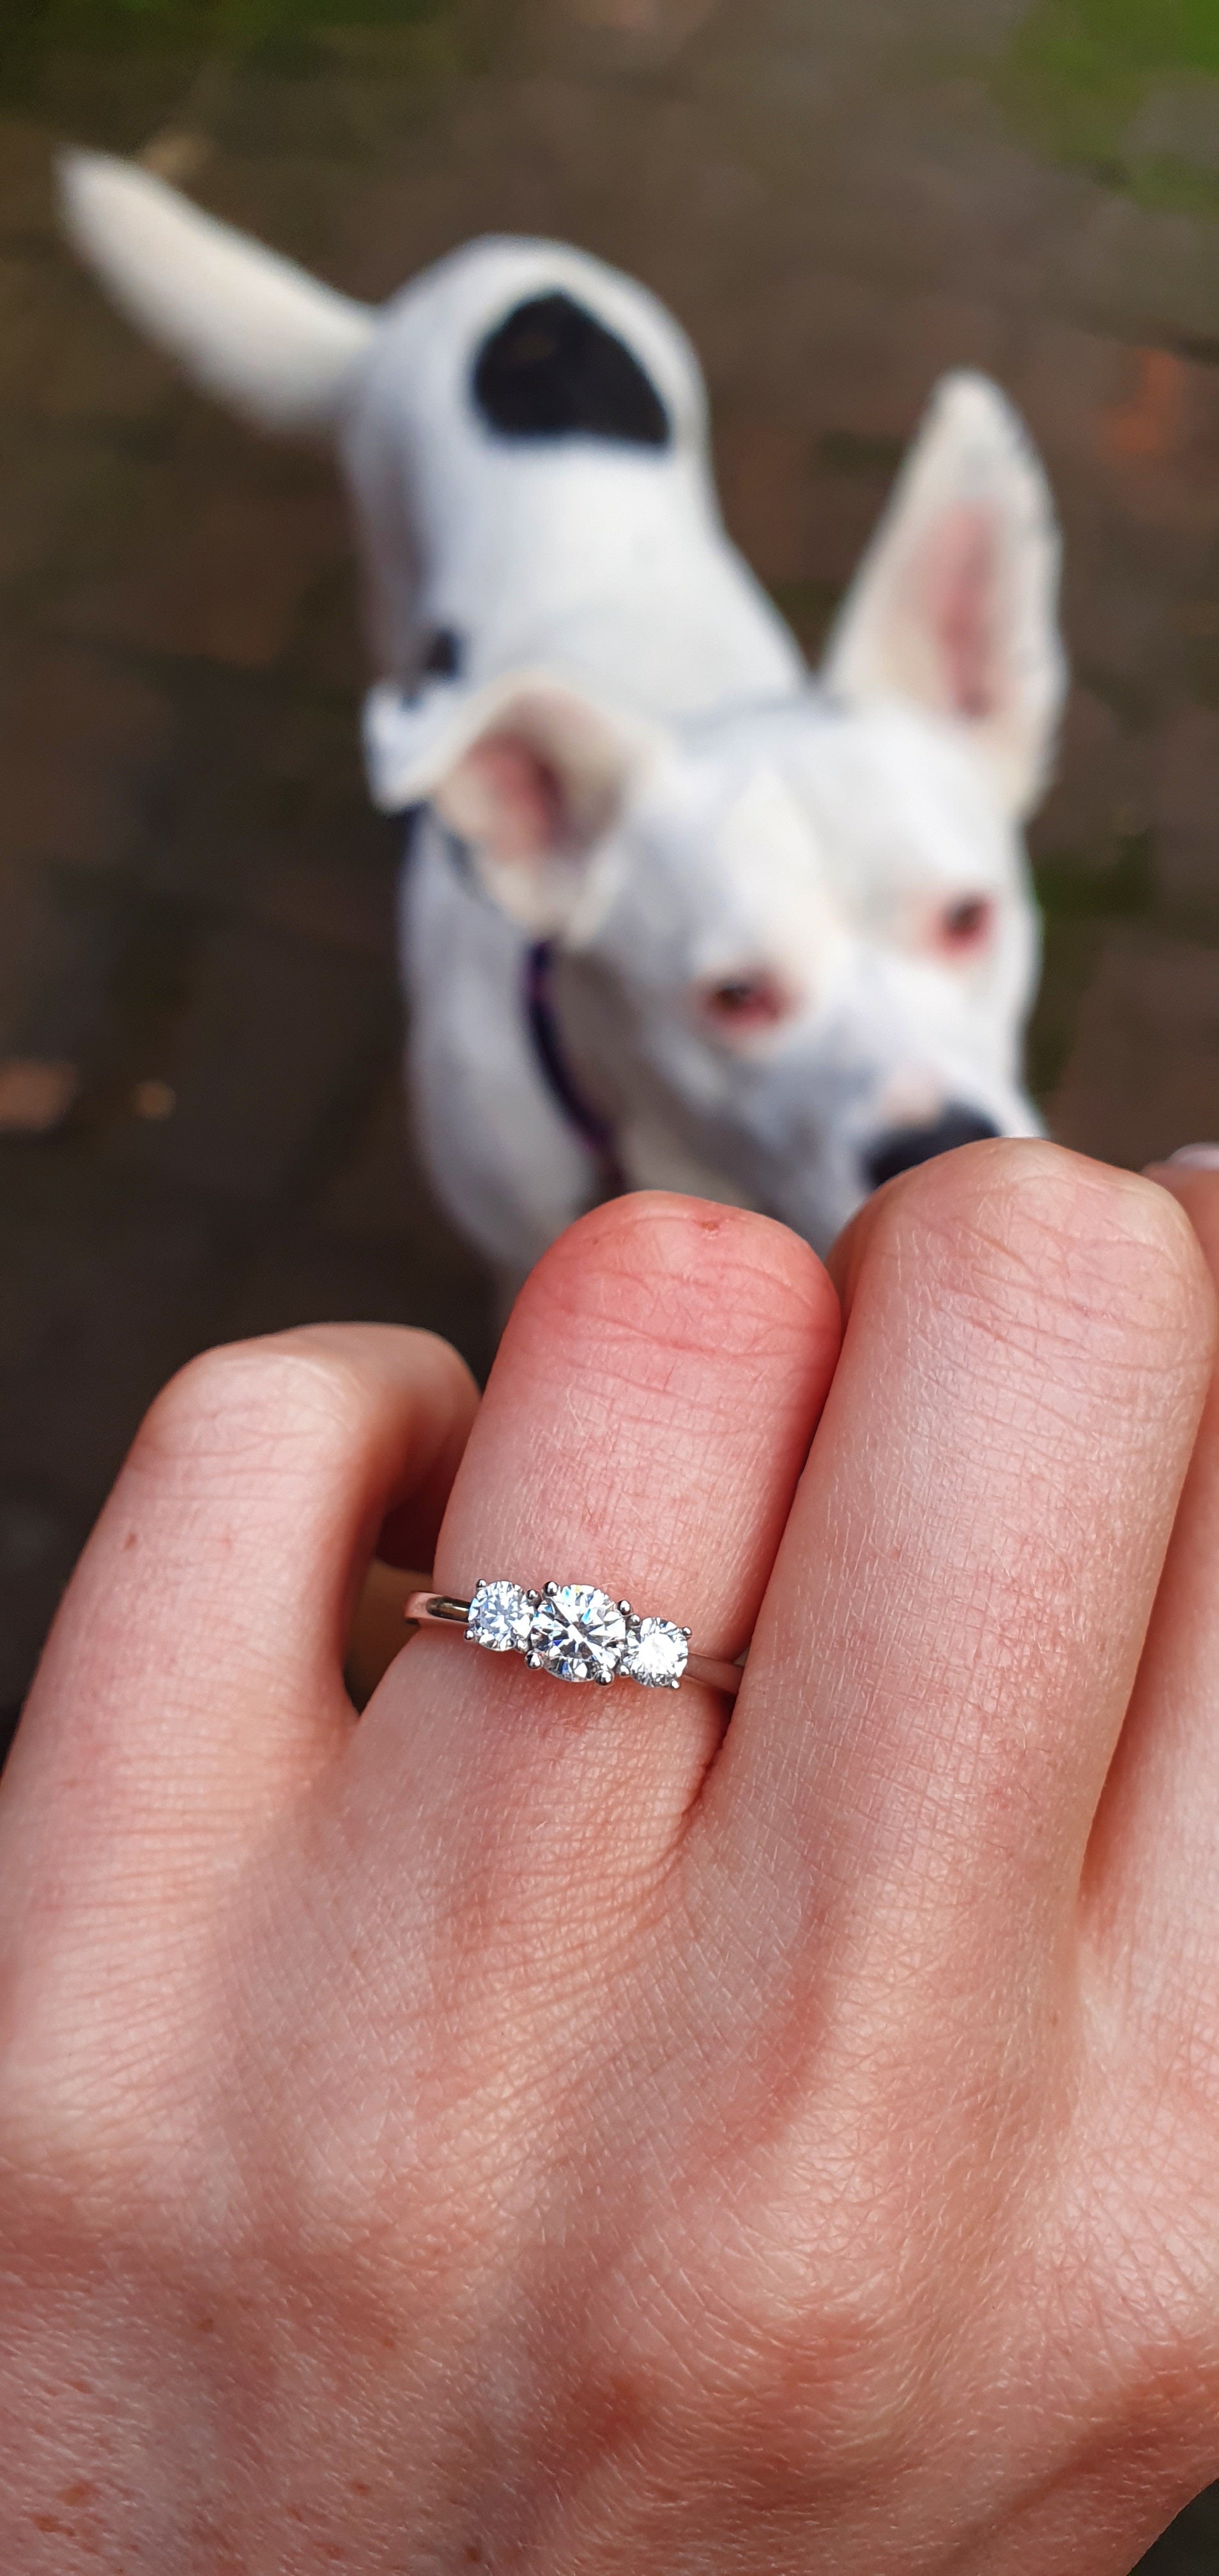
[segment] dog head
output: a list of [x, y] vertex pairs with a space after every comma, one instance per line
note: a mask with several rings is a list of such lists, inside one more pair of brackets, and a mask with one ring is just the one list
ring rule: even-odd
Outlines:
[[366, 734], [375, 792], [387, 807], [426, 798], [467, 849], [488, 898], [563, 952], [581, 999], [570, 1019], [577, 1056], [624, 1131], [650, 1121], [822, 1249], [872, 1187], [932, 1154], [979, 1136], [1036, 1134], [1040, 1122], [1020, 1086], [1021, 1035], [1037, 974], [1038, 932], [1020, 833], [1048, 778], [1066, 673], [1057, 629], [1058, 539], [1046, 480], [1014, 411], [985, 379], [958, 375], [941, 386], [833, 633], [820, 679], [795, 697], [677, 727], [646, 724], [544, 671], [511, 675], [478, 692], [441, 682], [407, 705], [392, 688], [371, 693]]

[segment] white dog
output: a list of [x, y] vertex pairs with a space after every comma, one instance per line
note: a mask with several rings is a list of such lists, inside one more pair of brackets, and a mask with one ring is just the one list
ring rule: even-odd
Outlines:
[[381, 675], [366, 701], [366, 750], [374, 800], [415, 817], [402, 913], [415, 1111], [436, 1187], [452, 1215], [507, 1280], [524, 1272], [573, 1216], [615, 1186], [673, 1186], [766, 1209], [823, 1248], [879, 1181], [958, 1142], [1039, 1129], [1020, 1084], [1020, 1042], [1039, 945], [1019, 827], [1046, 784], [1066, 675], [1056, 624], [1059, 548], [1051, 495], [1022, 425], [995, 386], [973, 374], [943, 381], [839, 620], [818, 682], [722, 530], [708, 467], [704, 386], [688, 342], [651, 295], [590, 257], [556, 244], [493, 238], [455, 252], [378, 311], [352, 303], [198, 211], [144, 170], [94, 155], [71, 155], [62, 174], [69, 233], [128, 314], [208, 388], [266, 429], [334, 432], [363, 534]]

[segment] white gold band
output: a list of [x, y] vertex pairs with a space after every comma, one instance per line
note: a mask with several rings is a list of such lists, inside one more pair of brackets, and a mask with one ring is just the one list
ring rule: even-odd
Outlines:
[[519, 1652], [531, 1667], [566, 1681], [608, 1684], [617, 1679], [629, 1679], [644, 1687], [677, 1689], [687, 1677], [735, 1698], [742, 1678], [741, 1665], [691, 1651], [688, 1630], [662, 1619], [642, 1616], [593, 1585], [547, 1583], [539, 1593], [501, 1581], [480, 1581], [470, 1601], [429, 1591], [411, 1594], [404, 1609], [407, 1621], [462, 1631], [466, 1641], [493, 1652]]

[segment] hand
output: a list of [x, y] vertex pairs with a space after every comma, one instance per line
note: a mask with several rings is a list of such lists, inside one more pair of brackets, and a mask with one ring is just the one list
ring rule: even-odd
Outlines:
[[[388, 1328], [314, 1330], [205, 1357], [169, 1387], [146, 1422], [63, 1605], [0, 1798], [0, 2346], [0, 2562], [14, 2576], [313, 2576], [344, 2566], [362, 2576], [924, 2576], [1117, 2576], [1219, 2463], [1219, 1433], [1211, 1373], [1219, 1180], [1182, 1173], [1168, 1190], [1034, 1145], [990, 1144], [912, 1172], [868, 1205], [837, 1253], [846, 1340], [826, 1273], [783, 1229], [743, 1213], [645, 1196], [594, 1213], [550, 1252], [519, 1300], [477, 1420], [469, 1380], [442, 1345]], [[339, 1677], [350, 1608], [371, 1551], [424, 1564], [450, 1483], [435, 1580], [586, 1578], [688, 1624], [708, 1652], [753, 1651], [734, 1718], [702, 1692], [577, 1691], [431, 1632], [407, 1644], [356, 1726]]]

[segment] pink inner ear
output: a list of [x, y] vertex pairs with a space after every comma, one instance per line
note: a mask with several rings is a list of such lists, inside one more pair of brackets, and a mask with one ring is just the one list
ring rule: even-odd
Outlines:
[[947, 515], [936, 527], [929, 542], [927, 571], [932, 625], [941, 658], [949, 704], [961, 717], [980, 722], [994, 713], [999, 695], [998, 612], [998, 533], [993, 516], [984, 510], [963, 506]]
[[559, 772], [528, 743], [516, 735], [490, 735], [471, 749], [464, 764], [471, 803], [478, 807], [486, 837], [503, 860], [523, 860], [561, 848], [565, 837], [566, 810]]

